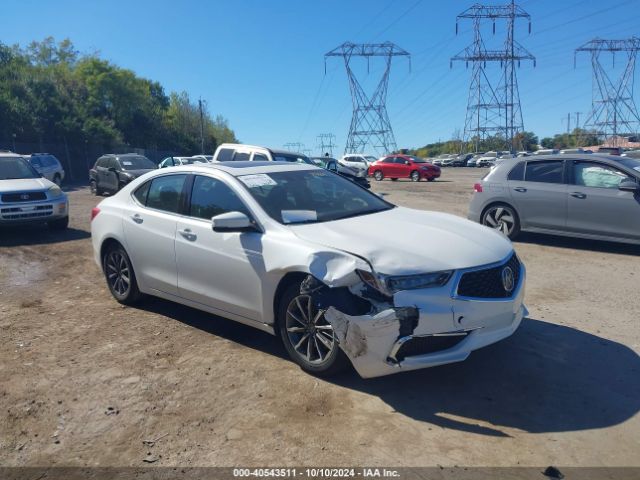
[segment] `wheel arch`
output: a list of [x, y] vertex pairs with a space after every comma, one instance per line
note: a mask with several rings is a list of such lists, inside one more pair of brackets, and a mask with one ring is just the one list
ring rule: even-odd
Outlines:
[[106, 237], [102, 242], [100, 248], [100, 255], [101, 267], [104, 271], [104, 258], [109, 248], [115, 245], [120, 245], [126, 252], [126, 249], [120, 241], [113, 237]]
[[287, 272], [281, 279], [280, 279], [273, 298], [273, 317], [274, 321], [273, 324], [274, 330], [277, 335], [278, 319], [278, 312], [280, 305], [281, 298], [287, 288], [294, 284], [302, 282], [309, 274], [308, 272], [296, 271]]

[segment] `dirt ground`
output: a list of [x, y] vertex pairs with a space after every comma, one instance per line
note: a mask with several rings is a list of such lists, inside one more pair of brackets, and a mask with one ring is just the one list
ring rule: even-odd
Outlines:
[[[0, 231], [0, 465], [146, 466], [276, 466], [299, 465], [322, 466], [455, 466], [557, 465], [574, 466], [640, 466], [640, 308], [637, 300], [640, 283], [640, 248], [526, 234], [514, 245], [528, 268], [526, 302], [531, 313], [513, 337], [472, 354], [467, 362], [364, 381], [352, 371], [329, 381], [308, 376], [290, 361], [275, 337], [209, 314], [151, 298], [138, 308], [123, 308], [112, 299], [91, 254], [89, 212], [98, 201], [85, 187], [69, 188], [72, 226], [66, 233], [51, 233], [41, 227]], [[444, 169], [441, 182], [414, 184], [406, 181], [374, 183], [373, 188], [395, 204], [465, 215], [474, 182], [483, 174], [479, 169]], [[429, 238], [416, 238], [416, 247], [429, 244]]]

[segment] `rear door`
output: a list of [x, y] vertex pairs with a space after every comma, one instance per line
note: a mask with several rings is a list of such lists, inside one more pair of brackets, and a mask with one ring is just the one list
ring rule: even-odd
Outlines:
[[533, 227], [548, 229], [564, 230], [566, 226], [567, 210], [567, 185], [564, 178], [564, 161], [560, 159], [551, 159], [540, 161], [526, 161], [523, 181], [513, 180], [508, 181], [510, 194], [519, 215], [521, 223], [524, 228]]
[[174, 295], [178, 294], [175, 248], [176, 227], [182, 202], [186, 174], [157, 176], [135, 190], [132, 200], [125, 209], [123, 225], [127, 247], [137, 275], [146, 287]]
[[607, 164], [590, 160], [571, 160], [570, 165], [570, 185], [567, 199], [568, 207], [567, 228], [572, 231], [585, 234], [610, 236], [622, 239], [640, 240], [640, 199], [635, 197], [633, 193], [619, 190], [618, 186], [621, 181], [630, 180], [638, 182], [637, 178], [631, 176], [619, 169]]

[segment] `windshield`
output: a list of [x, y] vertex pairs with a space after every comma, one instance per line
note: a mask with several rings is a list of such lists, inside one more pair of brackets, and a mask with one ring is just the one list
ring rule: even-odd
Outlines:
[[640, 173], [640, 160], [632, 158], [626, 157], [620, 157], [615, 160], [616, 161], [623, 165], [636, 171], [636, 172]]
[[21, 157], [0, 157], [0, 180], [21, 179], [39, 178], [40, 176], [36, 171], [26, 160]]
[[239, 176], [238, 178], [269, 216], [281, 223], [309, 223], [324, 222], [373, 213], [393, 208], [393, 205], [344, 178], [324, 170], [308, 170], [277, 172]]
[[132, 170], [151, 169], [155, 169], [157, 168], [155, 164], [147, 158], [143, 156], [133, 156], [119, 159], [120, 164], [124, 170]]
[[313, 164], [307, 157], [302, 155], [288, 154], [277, 153], [273, 155], [274, 161], [284, 161], [296, 163]]
[[364, 157], [367, 162], [372, 163], [378, 160], [377, 159], [377, 158], [373, 156], [366, 156]]

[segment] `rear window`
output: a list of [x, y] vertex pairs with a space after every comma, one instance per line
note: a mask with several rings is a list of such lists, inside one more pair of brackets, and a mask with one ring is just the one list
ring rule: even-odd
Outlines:
[[217, 161], [223, 162], [226, 161], [231, 161], [233, 157], [234, 151], [233, 149], [225, 148], [223, 148], [218, 152]]
[[236, 152], [233, 158], [233, 161], [249, 161], [250, 157], [250, 154], [246, 152]]
[[521, 181], [524, 179], [525, 163], [526, 162], [519, 162], [518, 164], [513, 167], [509, 173], [508, 178], [508, 180]]
[[553, 183], [563, 183], [563, 161], [540, 161], [538, 162], [527, 162], [525, 176], [525, 180], [530, 182]]

